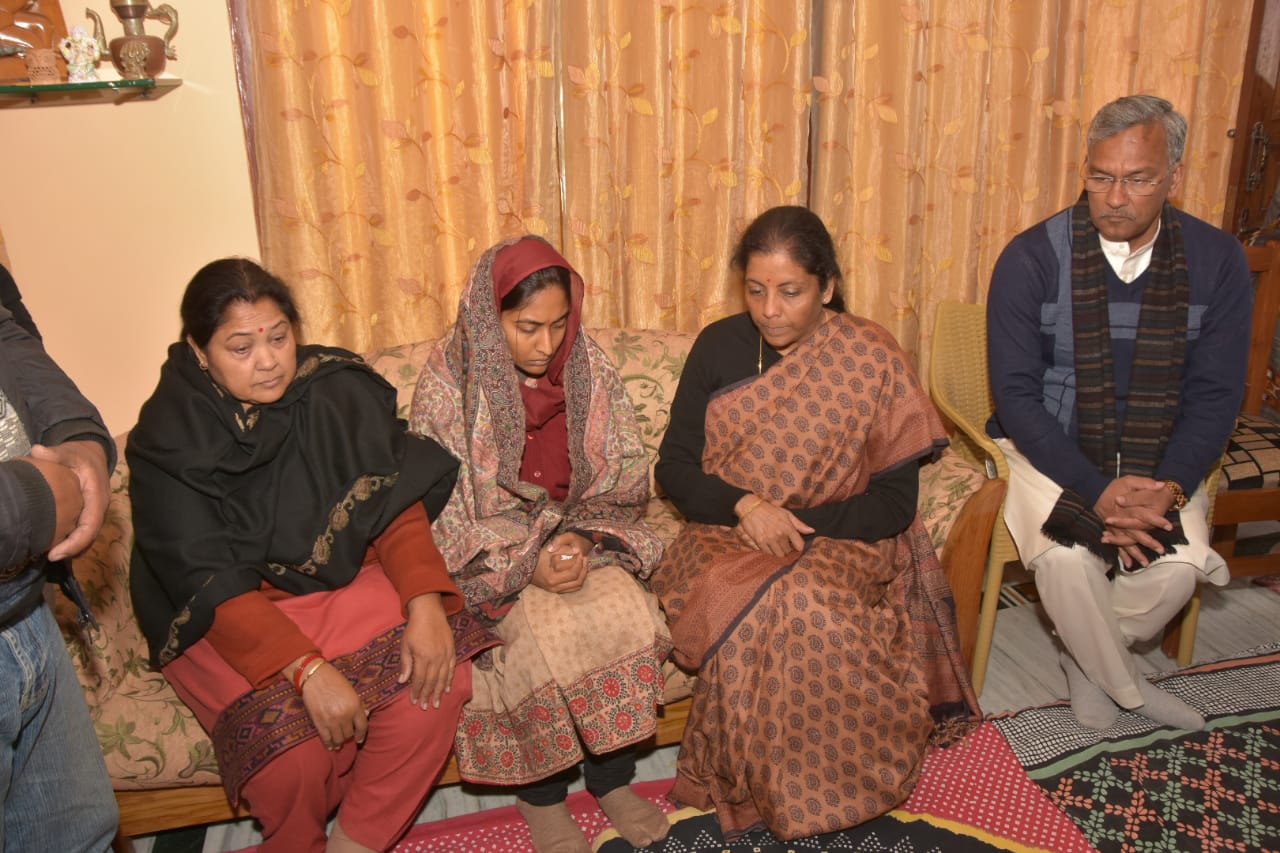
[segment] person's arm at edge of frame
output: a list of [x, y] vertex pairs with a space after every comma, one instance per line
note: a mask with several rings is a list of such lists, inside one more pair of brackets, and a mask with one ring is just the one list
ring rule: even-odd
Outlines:
[[7, 310], [0, 309], [0, 342], [6, 362], [20, 367], [14, 372], [15, 390], [23, 398], [17, 408], [33, 441], [32, 458], [57, 463], [72, 469], [79, 481], [84, 505], [76, 527], [70, 535], [50, 548], [50, 559], [57, 560], [83, 551], [91, 544], [102, 524], [109, 498], [109, 476], [116, 460], [116, 448], [95, 407], [81, 394], [72, 381], [48, 355], [39, 341], [22, 328]]

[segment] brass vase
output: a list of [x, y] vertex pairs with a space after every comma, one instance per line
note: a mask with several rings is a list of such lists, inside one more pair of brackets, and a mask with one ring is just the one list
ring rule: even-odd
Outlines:
[[[122, 78], [127, 80], [153, 78], [163, 72], [167, 59], [176, 58], [176, 52], [171, 42], [178, 28], [178, 17], [175, 8], [165, 3], [153, 8], [147, 0], [110, 0], [112, 9], [123, 25], [124, 35], [113, 39], [107, 44], [101, 21], [97, 14], [87, 8], [86, 13], [94, 22], [94, 37], [99, 46], [100, 55], [111, 60]], [[148, 18], [165, 21], [168, 26], [163, 38], [145, 34], [144, 23]]]

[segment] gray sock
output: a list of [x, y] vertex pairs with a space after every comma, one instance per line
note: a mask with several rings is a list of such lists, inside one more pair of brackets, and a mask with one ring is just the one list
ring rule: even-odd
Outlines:
[[1081, 725], [1100, 730], [1109, 728], [1118, 717], [1119, 709], [1113, 700], [1098, 686], [1089, 680], [1069, 653], [1063, 651], [1060, 655], [1060, 664], [1067, 677], [1069, 693], [1074, 714]]
[[1130, 709], [1135, 713], [1143, 715], [1154, 721], [1173, 728], [1192, 730], [1202, 730], [1205, 725], [1205, 719], [1199, 712], [1187, 703], [1144, 679], [1140, 678], [1138, 682], [1139, 691], [1144, 701], [1143, 705]]

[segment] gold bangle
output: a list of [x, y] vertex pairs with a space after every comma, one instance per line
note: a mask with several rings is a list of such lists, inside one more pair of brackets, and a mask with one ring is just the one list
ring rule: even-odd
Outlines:
[[756, 502], [750, 506], [747, 510], [738, 516], [740, 522], [743, 520], [763, 503], [764, 503], [764, 499], [757, 496]]
[[1174, 495], [1174, 500], [1171, 508], [1175, 510], [1182, 510], [1186, 505], [1188, 501], [1186, 494], [1180, 485], [1172, 479], [1164, 480], [1164, 485]]
[[328, 661], [321, 659], [313, 662], [308, 667], [301, 675], [298, 679], [297, 690], [300, 694], [302, 689], [311, 676]]

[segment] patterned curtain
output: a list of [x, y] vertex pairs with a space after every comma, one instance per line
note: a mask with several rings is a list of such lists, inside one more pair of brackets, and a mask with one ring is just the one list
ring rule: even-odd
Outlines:
[[1132, 92], [1152, 92], [1170, 99], [1192, 122], [1182, 206], [1209, 221], [1220, 222], [1251, 4], [1226, 0], [1047, 0], [1038, 4], [988, 0], [905, 0], [889, 4], [841, 0], [722, 0], [639, 3], [599, 0], [508, 0], [483, 4], [445, 0], [321, 0], [263, 3], [231, 0], [264, 260], [298, 289], [311, 339], [364, 350], [440, 334], [451, 322], [472, 261], [492, 242], [525, 231], [546, 235], [579, 268], [588, 284], [587, 324], [695, 330], [743, 305], [726, 259], [741, 227], [775, 203], [809, 204], [838, 239], [851, 309], [885, 324], [907, 348], [924, 358], [933, 308], [943, 300], [983, 301], [995, 256], [1014, 234], [1075, 200], [1088, 118], [1107, 100]]
[[1224, 212], [1232, 140], [1226, 135], [1235, 118], [1252, 4], [1227, 0], [1192, 0], [1171, 5], [1161, 0], [1066, 0], [1013, 4], [996, 0], [914, 1], [897, 4], [827, 2], [822, 23], [822, 46], [814, 78], [816, 141], [811, 205], [830, 226], [842, 254], [849, 309], [883, 323], [926, 365], [933, 311], [941, 301], [984, 302], [991, 270], [1000, 251], [1015, 234], [1074, 202], [1080, 192], [1086, 128], [1094, 112], [1109, 100], [1129, 93], [1158, 93], [1188, 117], [1187, 174], [1179, 204], [1193, 214], [1219, 225]]

